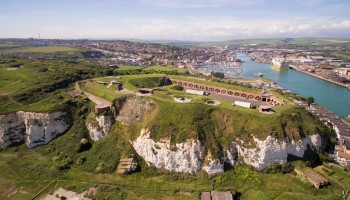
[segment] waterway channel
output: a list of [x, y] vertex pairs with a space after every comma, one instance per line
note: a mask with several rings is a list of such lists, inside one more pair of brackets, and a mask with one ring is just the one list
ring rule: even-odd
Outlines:
[[[313, 96], [316, 102], [321, 105], [332, 111], [337, 115], [347, 117], [350, 113], [350, 91], [343, 87], [337, 85], [294, 70], [280, 70], [274, 67], [270, 64], [262, 64], [250, 59], [246, 54], [237, 54], [237, 58], [246, 61], [242, 64], [243, 74], [255, 74], [261, 72], [263, 73], [264, 77], [268, 78], [278, 83], [282, 87], [287, 89], [304, 97]], [[246, 78], [252, 78], [251, 76]]]

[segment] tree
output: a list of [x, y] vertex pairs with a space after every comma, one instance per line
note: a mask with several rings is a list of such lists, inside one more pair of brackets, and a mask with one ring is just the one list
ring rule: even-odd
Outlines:
[[224, 76], [224, 73], [220, 72], [216, 72], [212, 73], [212, 77], [213, 76], [217, 78], [224, 78], [225, 74]]
[[113, 70], [109, 69], [104, 71], [104, 75], [109, 76], [113, 75]]
[[311, 97], [307, 97], [306, 100], [308, 104], [309, 108], [311, 104], [315, 102], [315, 101], [314, 97], [310, 96]]

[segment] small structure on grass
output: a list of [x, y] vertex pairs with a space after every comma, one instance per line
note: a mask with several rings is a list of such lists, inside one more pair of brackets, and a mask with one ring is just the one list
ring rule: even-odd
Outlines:
[[206, 95], [206, 92], [201, 90], [197, 90], [188, 89], [184, 90], [188, 93], [199, 95], [203, 95], [201, 96]]
[[95, 108], [95, 113], [97, 114], [105, 112], [105, 111], [109, 111], [110, 107], [109, 105], [97, 105], [93, 108]]
[[310, 183], [314, 185], [314, 187], [319, 189], [319, 188], [328, 184], [328, 180], [324, 177], [313, 170], [309, 168], [302, 169], [297, 167], [294, 170], [298, 175], [299, 176], [304, 179], [308, 180]]
[[140, 92], [138, 93], [145, 94], [153, 94], [153, 89], [145, 88], [141, 88], [137, 90]]
[[117, 173], [120, 174], [126, 174], [131, 172], [135, 170], [137, 166], [137, 163], [133, 161], [135, 160], [132, 158], [121, 158], [119, 161], [117, 168]]
[[214, 100], [207, 100], [206, 103], [208, 105], [213, 105], [214, 106], [219, 105], [222, 103], [220, 101]]
[[230, 191], [223, 192], [221, 191], [212, 191], [210, 192], [202, 192], [201, 195], [201, 200], [233, 200], [233, 197]]
[[116, 91], [117, 90], [119, 91], [123, 89], [123, 84], [120, 82], [116, 80], [112, 80], [107, 87], [108, 88], [109, 88], [113, 85], [117, 86], [116, 87]]
[[252, 106], [250, 102], [239, 101], [235, 101], [234, 104], [235, 105], [247, 108], [251, 108]]
[[42, 200], [59, 200], [63, 199], [72, 200], [89, 200], [91, 199], [86, 197], [92, 197], [96, 196], [97, 190], [96, 188], [92, 187], [87, 190], [79, 194], [78, 194], [75, 192], [69, 190], [63, 189], [65, 188], [60, 188], [53, 193], [53, 195], [48, 195]]
[[104, 85], [106, 85], [110, 82], [98, 81], [97, 81], [98, 83]]
[[191, 102], [191, 99], [189, 98], [182, 97], [178, 98], [174, 97], [174, 101], [180, 103], [187, 103]]
[[275, 112], [272, 110], [272, 106], [264, 105], [260, 105], [259, 108], [259, 112], [266, 114], [272, 114]]

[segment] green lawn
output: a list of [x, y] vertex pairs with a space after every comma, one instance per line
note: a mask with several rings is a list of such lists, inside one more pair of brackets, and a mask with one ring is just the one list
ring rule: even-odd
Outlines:
[[18, 47], [21, 46], [13, 43], [0, 43], [0, 49], [5, 48], [9, 48]]
[[175, 71], [179, 73], [185, 73], [186, 71], [186, 70], [181, 68], [177, 68], [167, 65], [169, 66], [162, 66], [156, 65], [158, 66], [151, 66], [143, 69], [142, 71], [147, 72], [155, 72], [160, 73], [165, 71], [169, 72], [170, 71]]
[[130, 71], [135, 70], [140, 70], [140, 72], [143, 68], [144, 70], [144, 67], [138, 66], [121, 66], [114, 71], [127, 71], [132, 70]]
[[41, 47], [21, 47], [8, 49], [0, 50], [0, 53], [51, 53], [64, 52], [68, 53], [81, 51], [78, 49], [66, 46], [43, 46]]
[[112, 102], [115, 99], [121, 96], [123, 96], [123, 94], [117, 93], [114, 84], [112, 87], [108, 88], [107, 89], [107, 85], [98, 84], [98, 83], [95, 79], [94, 81], [86, 80], [88, 81], [83, 81], [80, 87], [81, 87], [82, 90], [92, 94], [100, 97], [107, 100]]

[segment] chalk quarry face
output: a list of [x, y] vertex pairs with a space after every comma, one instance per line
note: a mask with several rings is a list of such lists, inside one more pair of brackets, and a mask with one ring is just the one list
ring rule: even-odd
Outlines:
[[61, 134], [63, 134], [70, 127], [71, 121], [66, 112], [40, 113], [29, 112], [17, 111], [19, 112], [2, 115], [0, 115], [0, 146], [5, 147], [21, 143], [25, 143], [29, 148], [44, 144], [46, 144]]
[[264, 140], [259, 140], [254, 138], [257, 147], [251, 148], [247, 148], [238, 143], [232, 143], [228, 149], [224, 149], [220, 158], [211, 158], [210, 153], [204, 145], [199, 140], [189, 139], [186, 142], [175, 144], [175, 149], [171, 148], [170, 142], [156, 142], [150, 138], [150, 132], [146, 129], [142, 129], [140, 135], [136, 140], [131, 142], [135, 150], [149, 165], [158, 168], [162, 168], [174, 172], [194, 173], [202, 169], [206, 171], [209, 174], [215, 174], [224, 172], [224, 164], [225, 162], [233, 166], [239, 161], [242, 161], [254, 167], [258, 170], [262, 170], [267, 167], [277, 163], [281, 164], [287, 162], [287, 158], [289, 154], [299, 157], [303, 157], [304, 153], [308, 147], [316, 151], [321, 148], [321, 137], [318, 135], [307, 136], [301, 140], [297, 141], [291, 141], [287, 140], [279, 141], [275, 138], [269, 136]]

